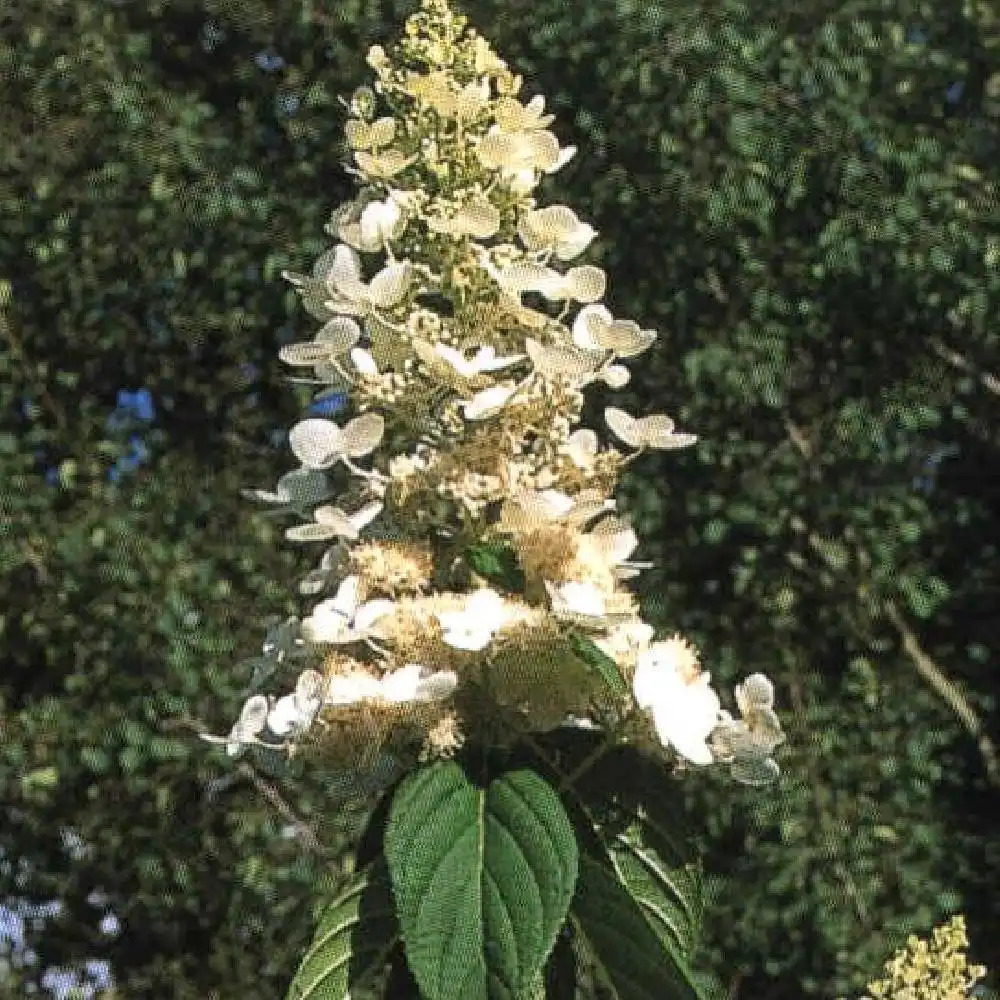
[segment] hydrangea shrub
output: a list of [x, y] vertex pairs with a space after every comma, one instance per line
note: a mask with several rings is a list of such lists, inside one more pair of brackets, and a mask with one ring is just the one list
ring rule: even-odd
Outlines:
[[621, 471], [647, 451], [685, 448], [697, 440], [661, 412], [639, 417], [609, 405], [601, 431], [579, 425], [588, 386], [624, 387], [630, 362], [654, 346], [658, 333], [609, 312], [604, 270], [579, 260], [599, 234], [568, 205], [539, 203], [535, 188], [576, 154], [553, 133], [542, 95], [521, 101], [522, 81], [444, 0], [424, 0], [390, 52], [375, 45], [367, 56], [376, 80], [351, 95], [345, 132], [359, 196], [334, 211], [326, 230], [334, 242], [307, 274], [285, 273], [319, 327], [312, 339], [285, 346], [278, 356], [317, 390], [317, 404], [336, 399], [337, 416], [310, 416], [291, 427], [289, 445], [300, 466], [251, 497], [294, 519], [284, 534], [292, 542], [327, 546], [298, 589], [316, 601], [305, 617], [290, 619], [268, 635], [263, 652], [279, 679], [294, 662], [296, 678], [281, 695], [254, 692], [226, 737], [205, 735], [235, 755], [247, 750], [306, 754], [339, 781], [384, 773], [383, 798], [358, 846], [356, 874], [326, 909], [289, 997], [343, 997], [384, 975], [410, 977], [426, 998], [547, 996], [588, 975], [616, 997], [698, 997], [703, 991], [691, 966], [700, 912], [699, 876], [665, 803], [671, 782], [687, 768], [722, 766], [738, 781], [765, 787], [779, 776], [772, 754], [784, 739], [769, 678], [755, 673], [735, 689], [740, 718], [725, 712], [694, 647], [679, 635], [656, 640], [627, 583], [650, 564], [631, 560], [639, 539], [612, 497]]

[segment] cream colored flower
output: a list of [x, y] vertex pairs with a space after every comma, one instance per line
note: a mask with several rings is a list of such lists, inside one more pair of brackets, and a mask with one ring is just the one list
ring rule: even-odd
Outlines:
[[464, 378], [470, 379], [483, 373], [497, 371], [523, 360], [527, 356], [523, 354], [497, 358], [494, 346], [481, 346], [472, 358], [467, 360], [463, 353], [447, 345], [438, 343], [433, 346], [434, 351], [460, 375]]
[[323, 678], [317, 671], [309, 669], [302, 672], [298, 679], [294, 693], [279, 698], [267, 715], [267, 728], [276, 735], [281, 736], [306, 729], [311, 725], [323, 702]]
[[674, 432], [674, 422], [667, 416], [659, 414], [637, 419], [619, 408], [607, 407], [604, 412], [607, 425], [617, 437], [634, 448], [676, 449], [690, 446], [698, 440], [696, 435]]
[[656, 730], [661, 742], [674, 747], [678, 753], [695, 764], [704, 765], [711, 764], [713, 757], [707, 741], [719, 718], [720, 702], [716, 692], [709, 686], [710, 674], [699, 671], [696, 657], [690, 647], [678, 636], [668, 640], [654, 643], [640, 655], [633, 680], [633, 690], [637, 705], [651, 712]]
[[600, 357], [573, 347], [544, 346], [528, 336], [525, 341], [526, 350], [536, 370], [545, 376], [557, 376], [571, 378], [577, 387], [581, 387], [593, 380], [595, 371], [601, 361]]
[[479, 391], [469, 400], [460, 401], [466, 420], [479, 420], [486, 419], [500, 412], [521, 386], [496, 386]]
[[290, 431], [289, 438], [293, 453], [306, 468], [315, 469], [329, 468], [345, 458], [363, 457], [375, 449], [384, 435], [384, 418], [379, 414], [367, 413], [353, 419], [342, 429], [334, 421], [323, 418], [309, 418], [298, 423]]
[[391, 144], [395, 136], [397, 124], [395, 119], [391, 117], [384, 117], [371, 122], [358, 119], [349, 119], [345, 124], [345, 135], [349, 145], [354, 150], [377, 150]]
[[314, 523], [293, 526], [286, 529], [285, 536], [290, 541], [321, 541], [337, 537], [355, 540], [359, 537], [360, 531], [372, 521], [383, 510], [383, 504], [378, 501], [373, 501], [352, 514], [345, 513], [341, 508], [329, 505], [317, 507], [313, 513]]
[[447, 216], [425, 213], [424, 218], [428, 226], [432, 231], [453, 236], [457, 238], [469, 236], [479, 239], [488, 239], [496, 234], [500, 226], [501, 219], [499, 211], [484, 195], [478, 194], [452, 214]]
[[339, 644], [355, 642], [370, 634], [376, 621], [396, 608], [395, 602], [385, 599], [378, 599], [359, 605], [358, 600], [359, 578], [353, 574], [342, 582], [335, 597], [320, 602], [302, 623], [302, 637], [311, 642]]
[[355, 320], [347, 316], [335, 316], [320, 329], [312, 342], [300, 342], [284, 346], [279, 351], [279, 359], [292, 366], [313, 366], [318, 377], [322, 378], [326, 367], [333, 361], [347, 353], [361, 339], [361, 329]]
[[524, 170], [543, 170], [547, 167], [552, 167], [559, 161], [560, 149], [558, 141], [553, 133], [543, 130], [532, 130], [504, 132], [497, 126], [493, 126], [476, 147], [476, 153], [482, 165], [488, 169], [512, 173]]
[[501, 508], [500, 523], [505, 530], [517, 532], [530, 531], [545, 523], [562, 523], [578, 528], [598, 514], [616, 509], [616, 501], [612, 498], [604, 498], [598, 491], [590, 489], [580, 491], [574, 498], [556, 489], [538, 491], [527, 489], [516, 489]]
[[494, 115], [497, 128], [505, 132], [513, 132], [545, 129], [554, 119], [554, 115], [544, 113], [545, 99], [543, 94], [534, 96], [526, 105], [511, 97], [501, 97], [496, 103]]
[[412, 280], [412, 269], [408, 263], [391, 263], [378, 272], [367, 285], [362, 279], [361, 264], [357, 251], [345, 244], [337, 244], [323, 274], [328, 294], [325, 304], [329, 309], [346, 314], [364, 316], [374, 309], [388, 309], [399, 303], [406, 295], [410, 288]]
[[720, 721], [712, 736], [712, 747], [717, 759], [729, 764], [733, 778], [742, 783], [755, 786], [769, 785], [779, 777], [780, 771], [771, 754], [785, 739], [779, 719], [773, 709], [774, 695], [773, 683], [763, 674], [756, 672], [735, 688], [736, 699], [743, 717], [735, 720], [727, 711], [720, 712]]
[[610, 658], [617, 662], [635, 657], [649, 646], [654, 633], [653, 627], [637, 619], [614, 623], [605, 635], [594, 637], [592, 641]]
[[597, 235], [597, 231], [587, 224], [582, 222], [569, 207], [561, 205], [554, 205], [526, 213], [521, 219], [518, 228], [518, 233], [526, 249], [530, 251], [547, 250], [553, 252], [558, 260], [567, 261], [580, 255]]
[[333, 707], [339, 707], [355, 704], [363, 700], [376, 698], [381, 695], [381, 684], [380, 680], [365, 672], [358, 670], [347, 674], [335, 674], [328, 679], [326, 689], [324, 693], [324, 704]]
[[586, 350], [611, 351], [619, 358], [632, 357], [648, 349], [658, 339], [654, 330], [643, 330], [633, 321], [615, 320], [609, 310], [602, 304], [591, 304], [579, 309], [572, 328], [574, 344]]
[[573, 432], [569, 437], [567, 444], [567, 452], [570, 458], [577, 467], [584, 470], [589, 470], [593, 469], [596, 455], [598, 450], [598, 438], [596, 432], [591, 429], [584, 428]]
[[477, 651], [486, 647], [500, 628], [510, 620], [511, 616], [501, 596], [489, 587], [474, 592], [467, 600], [462, 611], [437, 613], [437, 618], [444, 631], [443, 639], [449, 645], [455, 648], [470, 651]]
[[546, 579], [544, 584], [551, 601], [553, 614], [560, 620], [591, 627], [603, 628], [606, 624], [607, 606], [604, 592], [593, 583], [572, 581], [554, 584]]
[[268, 699], [262, 695], [254, 695], [246, 700], [241, 710], [240, 716], [227, 737], [223, 738], [204, 733], [200, 734], [202, 739], [208, 742], [225, 744], [228, 756], [237, 756], [245, 745], [257, 743], [257, 738], [265, 726], [269, 710]]
[[379, 180], [388, 180], [400, 173], [419, 159], [416, 154], [406, 155], [399, 150], [389, 149], [381, 153], [373, 154], [358, 150], [354, 155], [356, 163], [362, 172], [372, 178]]
[[457, 686], [457, 675], [452, 671], [441, 671], [433, 672], [423, 665], [415, 663], [409, 663], [404, 666], [386, 675], [381, 682], [379, 696], [389, 702], [400, 703], [440, 701], [450, 696]]

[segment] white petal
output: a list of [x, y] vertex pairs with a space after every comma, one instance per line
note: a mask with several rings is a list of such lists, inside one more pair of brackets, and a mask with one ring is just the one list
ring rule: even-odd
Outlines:
[[326, 541], [341, 534], [334, 525], [307, 523], [288, 527], [285, 532], [285, 538], [290, 541], [306, 542], [315, 541]]
[[380, 696], [388, 701], [400, 703], [414, 701], [420, 677], [421, 666], [417, 664], [408, 664], [384, 676], [381, 681]]
[[314, 609], [313, 613], [304, 619], [301, 626], [301, 634], [307, 641], [319, 643], [325, 642], [334, 643], [344, 641], [346, 636], [350, 633], [350, 620], [334, 608], [329, 598]]
[[327, 505], [316, 508], [313, 515], [317, 524], [329, 529], [331, 537], [357, 538], [357, 532], [349, 515], [338, 507]]
[[301, 711], [305, 712], [314, 704], [318, 704], [323, 696], [324, 678], [316, 669], [306, 669], [301, 672], [296, 683], [295, 695], [296, 701]]
[[333, 255], [326, 274], [326, 283], [331, 292], [339, 292], [353, 296], [359, 286], [363, 287], [361, 280], [361, 265], [360, 258], [356, 251], [344, 244], [338, 244], [333, 250]]
[[515, 391], [513, 387], [495, 386], [476, 393], [471, 400], [461, 401], [466, 419], [473, 420], [483, 419], [501, 410], [506, 402]]
[[682, 693], [684, 685], [672, 663], [664, 663], [660, 648], [651, 647], [642, 651], [638, 657], [632, 685], [637, 705], [641, 708], [649, 708], [680, 697]]
[[374, 520], [382, 510], [385, 505], [379, 501], [372, 501], [351, 515], [350, 516], [350, 525], [353, 530], [355, 537], [365, 527]]
[[316, 342], [325, 345], [337, 356], [344, 354], [360, 340], [361, 334], [361, 328], [355, 320], [347, 316], [336, 316], [324, 325], [316, 335]]
[[611, 389], [621, 389], [629, 382], [630, 376], [629, 370], [623, 366], [619, 365], [611, 365], [603, 370], [600, 377]]
[[474, 368], [476, 372], [486, 372], [496, 371], [525, 359], [526, 355], [522, 354], [500, 357], [496, 357], [495, 348], [491, 346], [482, 346], [472, 358], [470, 363]]
[[337, 595], [330, 600], [334, 602], [333, 606], [343, 614], [353, 618], [358, 606], [358, 598], [360, 579], [359, 575], [350, 575], [343, 580], [338, 587]]
[[466, 360], [462, 352], [448, 345], [437, 343], [434, 347], [435, 352], [460, 374], [464, 377], [468, 378], [476, 375], [476, 369], [475, 365]]
[[255, 736], [263, 729], [268, 711], [268, 702], [266, 697], [262, 695], [256, 695], [247, 699], [242, 707], [238, 724], [244, 734]]
[[606, 607], [604, 593], [593, 583], [572, 581], [563, 583], [557, 586], [549, 581], [543, 581], [552, 601], [554, 609], [560, 612], [568, 612], [572, 614], [600, 618], [605, 615]]
[[267, 727], [276, 735], [281, 736], [285, 735], [298, 725], [302, 718], [293, 693], [279, 698], [267, 717]]
[[573, 146], [569, 146], [561, 149], [556, 160], [546, 171], [548, 173], [555, 173], [568, 163], [573, 158], [577, 151], [577, 147]]
[[470, 651], [479, 651], [485, 648], [492, 641], [493, 632], [488, 629], [479, 628], [469, 625], [446, 630], [442, 637], [443, 641], [454, 648]]
[[321, 469], [329, 467], [337, 461], [345, 446], [344, 435], [340, 427], [332, 421], [320, 418], [309, 418], [296, 424], [290, 431], [289, 440], [293, 453], [306, 468]]
[[390, 308], [395, 305], [405, 296], [411, 281], [411, 270], [410, 265], [403, 263], [390, 264], [374, 276], [369, 286], [369, 299], [374, 306], [382, 308]]
[[487, 627], [498, 628], [507, 620], [508, 614], [504, 600], [497, 592], [490, 588], [481, 588], [473, 593], [467, 601], [464, 614], [481, 622]]
[[641, 436], [635, 431], [636, 420], [631, 415], [616, 407], [607, 407], [604, 411], [605, 420], [610, 430], [621, 440], [633, 447], [639, 447], [643, 444]]
[[595, 302], [604, 296], [607, 282], [605, 271], [593, 265], [583, 265], [578, 267], [570, 268], [564, 276], [570, 295], [574, 300], [585, 303]]
[[314, 342], [293, 343], [280, 348], [278, 358], [286, 364], [296, 366], [312, 366], [329, 361], [337, 355], [331, 345]]
[[325, 697], [325, 703], [333, 706], [340, 706], [353, 704], [364, 699], [378, 697], [382, 691], [379, 680], [366, 673], [357, 671], [346, 675], [333, 675], [328, 679]]
[[633, 433], [640, 439], [643, 444], [654, 447], [659, 446], [658, 442], [667, 442], [673, 434], [674, 424], [672, 419], [662, 414], [656, 414], [636, 420], [633, 426]]
[[581, 469], [588, 469], [592, 467], [598, 448], [598, 440], [596, 432], [587, 428], [574, 431], [568, 439], [568, 452], [572, 461]]
[[774, 703], [774, 686], [768, 677], [762, 673], [754, 673], [746, 678], [743, 683], [736, 686], [735, 694], [741, 713], [745, 715], [751, 711], [751, 706], [758, 707], [772, 708]]
[[374, 376], [378, 376], [378, 368], [370, 352], [361, 348], [354, 347], [350, 350], [349, 355], [352, 363], [357, 371], [363, 375]]
[[573, 324], [572, 330], [574, 343], [579, 347], [586, 350], [596, 350], [603, 349], [603, 336], [610, 327], [613, 321], [612, 315], [605, 305], [593, 304], [585, 306], [579, 310]]
[[353, 458], [362, 457], [366, 455], [376, 448], [382, 439], [385, 427], [384, 418], [379, 414], [369, 412], [353, 419], [346, 426], [343, 433], [344, 449], [347, 455]]
[[359, 632], [367, 632], [378, 619], [392, 612], [397, 605], [394, 601], [387, 599], [378, 599], [367, 602], [358, 609], [354, 617], [354, 628]]

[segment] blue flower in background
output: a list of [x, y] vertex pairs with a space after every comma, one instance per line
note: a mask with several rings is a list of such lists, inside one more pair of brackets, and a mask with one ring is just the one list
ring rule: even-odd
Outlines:
[[921, 25], [913, 25], [909, 27], [907, 34], [907, 41], [912, 44], [925, 44], [928, 39], [926, 31]]
[[107, 474], [110, 482], [117, 483], [121, 480], [122, 475], [133, 472], [148, 460], [150, 456], [149, 450], [138, 435], [132, 434], [129, 439], [129, 448], [127, 452], [118, 458]]
[[264, 50], [257, 53], [253, 59], [258, 68], [267, 73], [276, 72], [285, 66], [285, 60], [276, 52]]
[[125, 416], [130, 415], [143, 422], [149, 422], [155, 419], [155, 410], [152, 396], [148, 389], [142, 388], [133, 392], [123, 389], [118, 391], [117, 400], [117, 409]]
[[957, 103], [961, 98], [964, 91], [964, 81], [957, 81], [950, 84], [946, 91], [946, 101], [951, 104]]
[[156, 419], [156, 410], [152, 395], [148, 389], [142, 388], [136, 390], [120, 389], [117, 394], [116, 407], [108, 417], [106, 423], [108, 432], [120, 440], [128, 433], [127, 448], [108, 471], [108, 480], [113, 483], [119, 483], [123, 475], [133, 472], [150, 459], [150, 451], [145, 441], [137, 431], [143, 430]]
[[318, 399], [311, 403], [306, 412], [311, 416], [320, 417], [332, 417], [347, 407], [348, 394], [344, 392], [337, 392]]

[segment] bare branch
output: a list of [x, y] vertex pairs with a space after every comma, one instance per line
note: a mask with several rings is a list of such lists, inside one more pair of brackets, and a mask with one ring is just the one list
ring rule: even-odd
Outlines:
[[934, 351], [937, 356], [954, 367], [978, 378], [982, 385], [990, 392], [996, 395], [1000, 395], [1000, 380], [994, 375], [979, 369], [963, 355], [940, 341], [935, 341], [932, 345]]
[[886, 614], [899, 634], [905, 651], [912, 661], [917, 671], [960, 720], [966, 730], [976, 741], [985, 766], [988, 782], [995, 787], [1000, 787], [1000, 769], [995, 748], [975, 710], [956, 683], [952, 681], [922, 647], [916, 635], [903, 618], [891, 600], [885, 603]]

